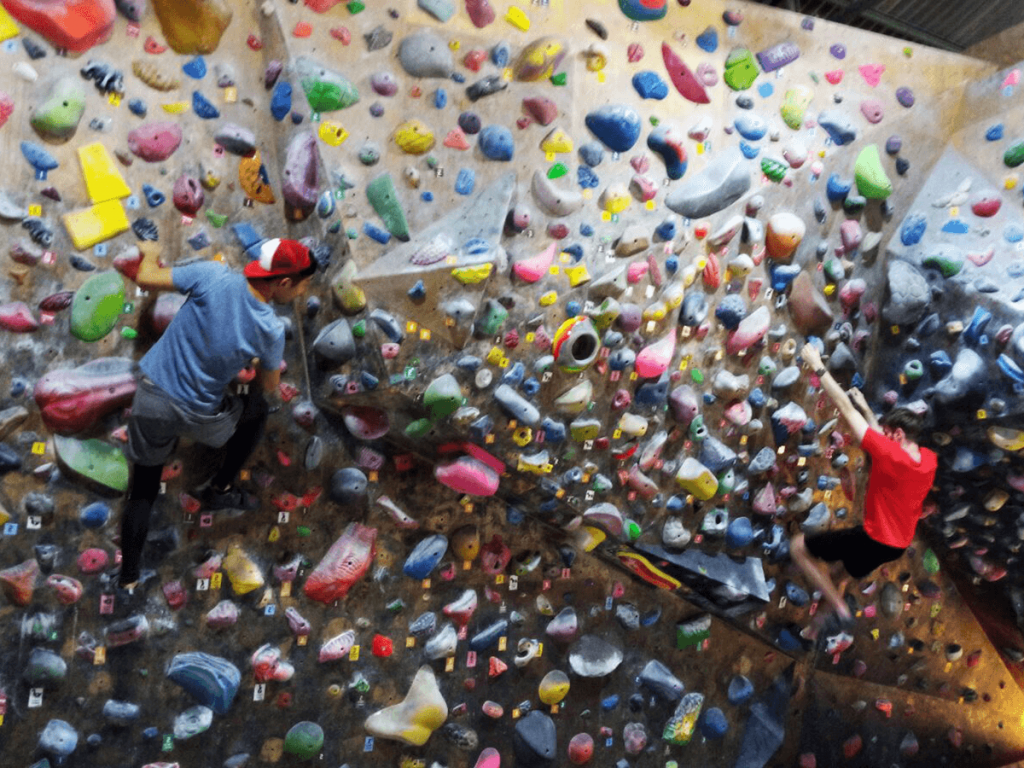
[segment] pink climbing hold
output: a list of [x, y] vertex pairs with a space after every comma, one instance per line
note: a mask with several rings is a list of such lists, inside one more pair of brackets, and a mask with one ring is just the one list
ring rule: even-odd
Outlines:
[[881, 77], [885, 70], [885, 66], [880, 64], [867, 64], [859, 66], [858, 70], [866, 83], [874, 88], [880, 83]]
[[16, 301], [0, 305], [0, 328], [17, 333], [23, 333], [32, 332], [38, 329], [39, 325], [30, 308], [24, 302]]
[[675, 329], [673, 327], [663, 338], [646, 347], [639, 352], [635, 361], [634, 368], [638, 376], [645, 378], [656, 378], [661, 376], [668, 368], [671, 363], [675, 349], [676, 341]]
[[131, 360], [120, 358], [98, 358], [74, 369], [60, 369], [48, 372], [37, 381], [34, 390], [34, 398], [45, 426], [53, 432], [64, 435], [70, 435], [87, 429], [105, 416], [130, 405], [136, 390], [136, 379], [133, 373]]
[[455, 126], [446, 136], [443, 142], [444, 146], [463, 151], [470, 149], [470, 144], [465, 133], [461, 127]]
[[994, 256], [994, 246], [990, 246], [986, 251], [980, 252], [969, 252], [967, 255], [968, 260], [972, 262], [976, 266], [980, 267], [986, 265]]
[[377, 529], [350, 522], [341, 536], [333, 545], [308, 578], [303, 589], [306, 596], [326, 604], [345, 597], [350, 589], [365, 573], [374, 555]]
[[89, 548], [82, 552], [77, 559], [77, 562], [80, 572], [87, 575], [97, 573], [103, 570], [107, 565], [109, 561], [109, 556], [105, 550], [98, 548]]
[[769, 482], [766, 486], [756, 493], [752, 503], [752, 508], [756, 513], [764, 515], [774, 515], [776, 511], [776, 495], [773, 485]]
[[198, 180], [183, 172], [173, 185], [172, 198], [174, 206], [185, 216], [194, 217], [204, 203], [205, 197], [203, 189]]
[[474, 768], [500, 768], [501, 760], [499, 751], [491, 746], [483, 750], [475, 763]]
[[711, 102], [703, 84], [694, 74], [677, 54], [671, 49], [667, 43], [662, 43], [662, 51], [663, 59], [671, 81], [681, 95], [688, 100], [697, 104], [706, 104]]
[[182, 129], [177, 123], [149, 123], [132, 130], [127, 137], [128, 146], [131, 152], [141, 159], [148, 162], [162, 162], [168, 159], [180, 145], [182, 140]]
[[142, 253], [136, 248], [132, 248], [120, 254], [114, 258], [112, 263], [115, 270], [134, 282], [137, 276], [138, 270], [142, 260]]
[[868, 122], [872, 124], [877, 124], [884, 118], [884, 106], [880, 100], [874, 99], [865, 99], [860, 106], [860, 111]]
[[488, 0], [466, 0], [466, 10], [473, 24], [479, 29], [483, 29], [494, 21], [496, 16], [495, 12]]
[[534, 283], [541, 279], [547, 272], [553, 261], [557, 251], [557, 243], [552, 242], [546, 249], [532, 257], [516, 262], [513, 266], [513, 273], [526, 283]]
[[729, 333], [726, 342], [726, 352], [731, 355], [749, 349], [763, 339], [769, 328], [771, 316], [766, 306], [760, 306], [753, 312], [743, 319], [737, 328]]
[[497, 491], [500, 481], [500, 476], [496, 471], [480, 460], [470, 456], [462, 456], [452, 462], [438, 465], [435, 470], [435, 477], [442, 485], [462, 493], [477, 496], [491, 496]]
[[10, 95], [0, 90], [0, 128], [4, 125], [14, 111], [14, 102]]
[[649, 265], [645, 262], [632, 262], [627, 269], [627, 280], [629, 284], [636, 284], [648, 273]]
[[83, 593], [83, 586], [81, 582], [69, 576], [58, 574], [52, 574], [46, 579], [46, 584], [55, 591], [58, 601], [63, 605], [67, 606], [76, 603], [81, 597]]
[[317, 13], [325, 13], [343, 0], [304, 0], [304, 4], [313, 11]]
[[1019, 84], [1021, 79], [1021, 71], [1018, 69], [1013, 69], [1007, 74], [1002, 83], [1001, 87], [1003, 88], [1015, 86]]
[[849, 254], [860, 246], [862, 239], [862, 231], [859, 222], [855, 219], [848, 219], [843, 221], [840, 227], [840, 237], [844, 251]]
[[557, 104], [548, 97], [524, 97], [522, 104], [527, 113], [538, 123], [543, 126], [549, 125], [557, 118], [559, 110]]
[[831, 85], [838, 85], [842, 80], [844, 76], [844, 70], [832, 70], [825, 73], [825, 78]]

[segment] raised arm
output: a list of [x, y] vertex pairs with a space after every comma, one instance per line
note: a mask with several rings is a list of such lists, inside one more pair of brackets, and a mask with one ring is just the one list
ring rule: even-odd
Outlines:
[[816, 347], [809, 343], [802, 348], [800, 355], [804, 361], [819, 378], [826, 394], [838, 409], [841, 415], [850, 427], [859, 445], [865, 433], [869, 427], [869, 423], [857, 409], [847, 394], [835, 379], [824, 367]]
[[861, 390], [853, 386], [847, 393], [854, 405], [864, 416], [868, 423], [869, 427], [881, 431], [881, 427], [873, 411], [868, 404]]
[[114, 268], [126, 277], [134, 282], [143, 290], [152, 291], [175, 290], [171, 268], [163, 266], [158, 259], [161, 251], [159, 244], [147, 241], [130, 248], [115, 258], [113, 262]]

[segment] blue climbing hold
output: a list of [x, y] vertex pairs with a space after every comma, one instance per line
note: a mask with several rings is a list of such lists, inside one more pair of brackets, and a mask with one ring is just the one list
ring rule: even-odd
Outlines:
[[942, 232], [954, 234], [966, 234], [970, 231], [970, 227], [966, 221], [958, 218], [954, 218], [949, 220], [941, 229]]
[[750, 159], [756, 158], [760, 151], [760, 147], [757, 146], [745, 141], [740, 141], [739, 144], [740, 149], [745, 158]]
[[598, 109], [587, 114], [585, 118], [585, 123], [589, 130], [606, 146], [614, 152], [625, 152], [631, 149], [639, 138], [641, 131], [641, 116], [632, 106], [620, 104], [604, 105]]
[[509, 42], [501, 41], [494, 46], [491, 51], [491, 59], [493, 64], [499, 68], [503, 68], [508, 65], [511, 57], [511, 48]]
[[904, 246], [910, 246], [915, 245], [921, 241], [927, 227], [927, 220], [923, 214], [919, 213], [911, 213], [904, 221], [900, 230], [900, 240]]
[[770, 278], [771, 286], [776, 293], [780, 293], [786, 290], [792, 282], [803, 269], [799, 264], [781, 265], [773, 264], [770, 270]]
[[749, 141], [758, 141], [766, 135], [768, 130], [768, 123], [763, 117], [756, 113], [750, 112], [739, 115], [734, 121], [734, 125], [737, 131], [741, 136]]
[[228, 660], [201, 652], [191, 652], [175, 655], [167, 669], [167, 677], [194, 697], [201, 704], [208, 707], [218, 714], [227, 714], [240, 685], [241, 674], [237, 667]]
[[597, 175], [592, 169], [585, 165], [582, 165], [577, 168], [577, 180], [580, 187], [585, 189], [590, 188], [595, 188], [599, 186], [600, 181]]
[[446, 90], [443, 88], [439, 88], [435, 91], [434, 98], [434, 106], [438, 109], [442, 109], [447, 105], [448, 99]]
[[659, 155], [665, 164], [668, 177], [673, 180], [681, 178], [687, 169], [687, 158], [684, 143], [684, 138], [681, 132], [669, 125], [659, 125], [650, 134], [647, 141], [648, 147]]
[[92, 529], [96, 529], [100, 528], [108, 522], [110, 517], [110, 509], [108, 505], [102, 502], [93, 502], [82, 509], [80, 513], [80, 522], [85, 528]]
[[219, 118], [220, 114], [219, 110], [199, 91], [194, 91], [192, 101], [193, 110], [199, 118], [206, 120]]
[[460, 195], [471, 195], [475, 187], [475, 173], [474, 169], [464, 168], [459, 171], [456, 179], [455, 188], [456, 193]]
[[448, 540], [443, 534], [434, 534], [423, 539], [411, 551], [403, 566], [403, 573], [411, 578], [420, 581], [428, 577], [441, 560], [448, 548]]
[[992, 142], [1001, 140], [1004, 135], [1004, 125], [1000, 123], [992, 126], [987, 130], [985, 136], [986, 140]]
[[830, 202], [841, 202], [847, 197], [852, 187], [852, 181], [842, 179], [836, 172], [829, 176], [826, 186], [826, 194]]
[[489, 159], [497, 161], [511, 161], [514, 154], [514, 140], [511, 132], [507, 127], [500, 125], [491, 125], [484, 128], [480, 133], [478, 142], [481, 152]]
[[736, 329], [747, 313], [746, 302], [740, 294], [728, 294], [719, 302], [715, 310], [715, 316], [718, 320], [720, 324], [730, 331]]
[[669, 92], [667, 84], [655, 71], [645, 70], [632, 75], [632, 85], [639, 95], [644, 99], [662, 100], [666, 98]]
[[144, 184], [142, 190], [148, 205], [153, 208], [157, 207], [165, 202], [166, 198], [164, 194], [150, 184]]
[[290, 83], [282, 80], [277, 83], [274, 89], [271, 100], [270, 108], [272, 116], [278, 121], [282, 121], [292, 109], [292, 87]]
[[1010, 224], [1006, 227], [1003, 235], [1005, 240], [1010, 243], [1017, 243], [1024, 240], [1024, 230], [1019, 226]]
[[704, 711], [703, 716], [698, 724], [702, 735], [708, 739], [718, 739], [724, 737], [730, 727], [728, 721], [721, 708], [714, 707]]
[[726, 536], [726, 543], [729, 548], [739, 548], [744, 547], [752, 541], [753, 537], [753, 530], [749, 518], [744, 516], [732, 519], [728, 526]]
[[198, 56], [185, 63], [182, 67], [183, 72], [190, 77], [197, 80], [203, 78], [207, 73], [207, 66], [203, 56]]
[[561, 443], [567, 438], [567, 429], [564, 424], [548, 417], [541, 422], [541, 428], [544, 433], [546, 443]]
[[422, 278], [415, 283], [415, 285], [406, 293], [410, 300], [417, 301], [424, 299], [426, 295], [426, 289]]
[[368, 237], [385, 246], [391, 239], [391, 234], [386, 230], [368, 221], [363, 224], [363, 231]]
[[987, 326], [992, 319], [992, 313], [980, 306], [976, 306], [971, 320], [965, 329], [963, 330], [962, 337], [968, 344], [974, 345], [978, 345], [984, 335], [985, 330]]
[[143, 117], [147, 116], [148, 108], [145, 101], [139, 98], [132, 98], [128, 104], [129, 110], [135, 115], [139, 117]]
[[751, 681], [746, 677], [742, 675], [735, 675], [730, 682], [727, 691], [727, 697], [730, 704], [735, 705], [740, 705], [748, 701], [754, 695], [754, 687]]
[[44, 180], [48, 171], [58, 168], [59, 164], [55, 158], [45, 149], [41, 146], [35, 143], [27, 141], [22, 141], [20, 145], [21, 151], [23, 155], [28, 162], [36, 171], [36, 176], [37, 180]]
[[717, 30], [712, 26], [708, 26], [704, 31], [697, 36], [695, 42], [704, 51], [711, 53], [715, 52], [718, 48], [719, 42]]
[[594, 168], [602, 162], [604, 153], [603, 147], [597, 142], [588, 142], [580, 146], [578, 153], [582, 161], [587, 165]]

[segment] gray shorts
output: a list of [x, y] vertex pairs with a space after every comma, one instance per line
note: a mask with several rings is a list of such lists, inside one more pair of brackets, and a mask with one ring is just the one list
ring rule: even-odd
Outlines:
[[133, 401], [128, 426], [128, 442], [126, 455], [133, 463], [148, 466], [163, 465], [174, 451], [179, 438], [184, 437], [215, 448], [222, 447], [234, 433], [243, 409], [243, 403], [239, 397], [226, 394], [218, 413], [208, 414], [195, 411], [187, 404], [172, 398], [145, 376], [141, 376]]

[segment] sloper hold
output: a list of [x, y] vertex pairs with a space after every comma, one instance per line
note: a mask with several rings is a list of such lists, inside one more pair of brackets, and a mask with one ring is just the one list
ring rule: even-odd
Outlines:
[[65, 214], [62, 220], [76, 250], [85, 250], [128, 230], [130, 225], [122, 203], [115, 199], [83, 209]]
[[113, 329], [124, 307], [125, 290], [122, 277], [116, 271], [105, 271], [90, 278], [76, 291], [71, 307], [71, 334], [82, 341], [96, 341], [102, 338]]
[[224, 32], [231, 22], [233, 13], [231, 0], [153, 0], [153, 6], [165, 39], [170, 46], [176, 53], [186, 55], [211, 53], [215, 51]]
[[398, 52], [399, 62], [406, 73], [414, 77], [431, 78], [448, 78], [454, 69], [451, 51], [448, 46], [438, 35], [427, 29], [405, 37], [399, 45]]
[[661, 156], [665, 164], [668, 177], [673, 180], [681, 178], [685, 173], [687, 166], [687, 158], [684, 141], [684, 133], [677, 127], [667, 124], [661, 124], [654, 129], [648, 137], [647, 144], [650, 149]]
[[748, 162], [738, 148], [732, 147], [718, 154], [700, 173], [673, 190], [666, 198], [665, 203], [674, 212], [689, 218], [703, 218], [726, 208], [745, 194], [750, 188], [750, 174]]
[[574, 188], [566, 189], [559, 187], [541, 171], [537, 169], [532, 177], [531, 188], [533, 195], [549, 214], [556, 216], [567, 216], [579, 210], [583, 204], [582, 194]]
[[80, 440], [70, 437], [54, 435], [54, 447], [60, 465], [72, 476], [94, 483], [114, 493], [122, 493], [127, 490], [129, 471], [127, 460], [119, 448], [96, 439]]
[[54, 83], [45, 99], [34, 111], [30, 122], [32, 127], [41, 138], [52, 143], [64, 143], [74, 136], [85, 109], [85, 92], [79, 79], [68, 76], [62, 78]]
[[619, 5], [620, 9], [624, 14], [628, 18], [634, 21], [655, 21], [664, 18], [667, 13], [668, 0], [619, 0]]
[[885, 200], [892, 192], [893, 186], [882, 165], [881, 158], [877, 144], [870, 144], [860, 151], [855, 162], [854, 173], [857, 186], [859, 193], [869, 199]]
[[51, 0], [4, 0], [3, 6], [11, 16], [42, 36], [56, 48], [81, 53], [109, 38], [116, 18], [115, 0], [72, 0], [56, 3]]
[[544, 37], [529, 44], [522, 51], [513, 68], [513, 76], [515, 80], [523, 82], [537, 82], [551, 77], [567, 53], [567, 48], [563, 40], [553, 37]]
[[330, 112], [346, 108], [358, 102], [359, 98], [358, 90], [350, 80], [340, 73], [330, 69], [305, 56], [299, 56], [295, 62], [295, 70], [312, 111], [316, 113]]
[[282, 196], [284, 200], [286, 216], [290, 221], [302, 221], [311, 215], [315, 208], [319, 195], [320, 180], [319, 175], [320, 158], [316, 138], [312, 131], [307, 131], [294, 136], [287, 147], [282, 175]]
[[366, 193], [371, 205], [384, 222], [386, 228], [393, 236], [403, 241], [408, 241], [410, 237], [406, 218], [398, 198], [391, 174], [386, 172], [377, 177], [367, 185]]
[[377, 530], [357, 523], [349, 523], [342, 535], [332, 546], [306, 580], [303, 590], [307, 597], [328, 604], [345, 597], [350, 589], [366, 572], [374, 555]]
[[705, 104], [710, 103], [710, 98], [703, 84], [672, 49], [667, 43], [663, 43], [661, 49], [664, 62], [671, 81], [679, 93], [688, 100], [697, 104]]
[[421, 746], [425, 744], [433, 732], [444, 723], [448, 715], [448, 707], [438, 686], [433, 670], [428, 666], [423, 666], [418, 670], [404, 699], [400, 703], [371, 714], [364, 723], [365, 729], [375, 737], [399, 741], [412, 746]]
[[167, 159], [177, 150], [182, 140], [182, 133], [181, 128], [177, 123], [149, 123], [132, 130], [127, 137], [128, 148], [134, 155], [147, 162], [162, 162]]
[[65, 369], [48, 372], [37, 381], [34, 390], [34, 398], [47, 429], [60, 434], [71, 434], [85, 430], [107, 415], [130, 405], [136, 389], [136, 381], [133, 372], [133, 361], [125, 358], [99, 358], [73, 369]]
[[218, 714], [227, 714], [236, 695], [241, 681], [241, 674], [238, 668], [228, 660], [201, 652], [177, 654], [171, 661], [167, 669], [167, 678], [180, 686], [201, 704], [208, 707]]
[[612, 104], [603, 106], [587, 114], [585, 118], [585, 123], [588, 129], [606, 146], [614, 152], [626, 152], [634, 146], [640, 135], [641, 129], [641, 119], [639, 114], [633, 107], [623, 104]]

